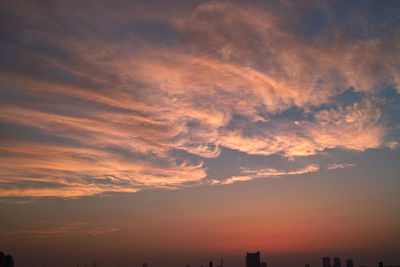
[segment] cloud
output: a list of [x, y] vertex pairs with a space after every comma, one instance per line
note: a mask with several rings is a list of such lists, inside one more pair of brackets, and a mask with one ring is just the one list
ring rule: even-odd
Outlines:
[[338, 169], [342, 169], [355, 166], [357, 164], [351, 163], [345, 163], [341, 164], [332, 164], [327, 166], [327, 169], [330, 170]]
[[392, 150], [396, 149], [398, 147], [399, 143], [396, 141], [392, 141], [388, 142], [387, 146]]
[[[329, 4], [317, 4], [324, 18], [324, 30], [309, 28], [306, 32], [297, 28], [308, 16], [310, 7], [306, 4], [300, 10], [293, 4], [277, 2], [273, 8], [226, 2], [209, 2], [198, 5], [182, 4], [177, 10], [167, 12], [163, 6], [152, 7], [139, 3], [125, 3], [115, 7], [87, 3], [78, 10], [68, 2], [44, 7], [28, 2], [4, 4], [8, 23], [2, 29], [4, 40], [4, 60], [0, 63], [1, 93], [0, 121], [2, 125], [0, 148], [0, 196], [47, 196], [74, 197], [112, 192], [135, 192], [145, 189], [159, 188], [174, 189], [206, 183], [207, 167], [202, 161], [219, 157], [223, 147], [258, 156], [278, 155], [294, 160], [334, 148], [361, 151], [386, 145], [387, 125], [381, 115], [386, 101], [377, 95], [388, 86], [397, 86], [399, 57], [396, 49], [399, 33], [391, 27], [387, 28], [391, 35], [364, 35], [354, 37], [333, 20]], [[359, 95], [346, 102], [338, 101], [350, 88]], [[296, 174], [289, 170], [265, 172], [264, 177]], [[356, 16], [352, 25], [366, 25], [380, 29], [382, 24], [372, 25]], [[238, 175], [236, 179], [254, 179], [254, 174]], [[282, 9], [291, 14], [290, 18], [272, 10]], [[156, 17], [152, 8], [161, 9]]]
[[118, 227], [111, 225], [95, 225], [88, 223], [77, 222], [79, 223], [72, 223], [54, 227], [44, 228], [38, 229], [20, 230], [16, 231], [6, 232], [6, 234], [17, 235], [23, 235], [46, 236], [51, 236], [55, 235], [60, 236], [80, 236], [84, 235], [95, 236], [101, 235], [117, 231], [119, 231]]
[[312, 164], [300, 169], [286, 171], [284, 170], [279, 170], [270, 168], [266, 169], [257, 169], [257, 170], [242, 168], [241, 173], [243, 175], [234, 176], [222, 181], [221, 184], [231, 184], [237, 182], [246, 181], [261, 178], [276, 178], [284, 176], [297, 175], [311, 173], [316, 172], [320, 170], [319, 166], [316, 164]]
[[384, 136], [385, 128], [378, 123], [380, 116], [380, 105], [367, 101], [362, 103], [356, 103], [350, 106], [328, 109], [313, 113], [311, 120], [296, 121], [282, 120], [272, 120], [264, 124], [259, 122], [257, 124], [258, 131], [254, 130], [253, 136], [247, 136], [243, 134], [243, 129], [247, 129], [254, 126], [250, 124], [246, 124], [247, 127], [232, 131], [228, 129], [222, 137], [222, 145], [251, 154], [268, 155], [279, 153], [289, 158], [304, 156], [314, 155], [326, 149], [339, 148], [362, 151], [369, 148], [377, 148], [381, 146]]

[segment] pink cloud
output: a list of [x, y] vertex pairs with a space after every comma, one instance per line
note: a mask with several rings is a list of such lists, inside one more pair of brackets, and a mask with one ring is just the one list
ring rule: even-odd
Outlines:
[[[6, 185], [0, 188], [0, 196], [49, 196], [74, 197], [112, 192], [135, 192], [147, 188], [160, 188], [173, 189], [202, 184], [207, 170], [200, 158], [218, 158], [223, 147], [259, 156], [278, 154], [290, 159], [320, 154], [324, 150], [336, 148], [360, 151], [382, 147], [385, 143], [394, 148], [394, 143], [385, 141], [387, 130], [381, 119], [382, 103], [373, 96], [385, 84], [399, 84], [396, 65], [400, 58], [392, 43], [384, 40], [366, 40], [353, 43], [349, 37], [334, 33], [333, 41], [312, 46], [285, 28], [285, 18], [275, 13], [246, 4], [210, 2], [199, 6], [186, 13], [173, 12], [158, 17], [176, 31], [177, 38], [170, 46], [153, 43], [132, 32], [126, 37], [128, 41], [116, 42], [79, 26], [77, 32], [60, 35], [30, 30], [31, 42], [44, 40], [72, 58], [67, 60], [28, 49], [20, 52], [31, 72], [25, 75], [11, 69], [2, 70], [0, 77], [22, 99], [3, 104], [0, 108], [0, 122], [19, 125], [36, 132], [43, 138], [7, 135], [0, 148], [4, 155], [0, 163], [0, 182]], [[105, 14], [93, 6], [93, 17], [108, 17], [109, 23], [124, 26], [135, 11], [139, 18], [154, 19], [154, 15], [146, 13], [146, 8], [140, 5], [138, 12], [133, 6], [118, 14], [111, 11]], [[261, 170], [257, 173], [248, 172], [232, 177], [229, 181], [249, 180], [253, 178], [300, 174], [317, 171], [312, 165], [303, 170]], [[334, 106], [335, 98], [352, 86], [355, 92], [363, 92], [362, 99], [346, 106]], [[273, 119], [294, 107], [304, 113], [301, 118]], [[74, 16], [78, 22], [83, 17], [60, 5], [57, 10], [61, 18]], [[23, 13], [28, 20], [35, 20], [33, 13], [13, 3], [10, 11]], [[174, 155], [177, 150], [191, 154], [196, 160]], [[38, 187], [30, 186], [37, 181], [52, 185]], [[69, 78], [65, 80], [56, 78], [63, 74]], [[38, 66], [48, 66], [43, 72]]]
[[289, 171], [283, 170], [279, 170], [270, 168], [266, 169], [250, 169], [242, 168], [241, 173], [243, 175], [235, 176], [231, 177], [221, 182], [223, 184], [231, 184], [237, 182], [246, 181], [261, 178], [276, 178], [284, 176], [297, 175], [317, 172], [317, 171], [321, 170], [317, 164], [312, 164], [300, 169], [290, 170]]

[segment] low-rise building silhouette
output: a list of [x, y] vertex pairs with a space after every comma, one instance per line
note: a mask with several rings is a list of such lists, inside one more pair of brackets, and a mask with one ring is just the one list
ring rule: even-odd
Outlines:
[[2, 252], [0, 250], [0, 267], [14, 267], [14, 260], [12, 256], [10, 255], [6, 255]]
[[258, 251], [255, 253], [247, 253], [246, 256], [246, 267], [260, 267], [260, 252]]
[[354, 265], [353, 260], [349, 259], [347, 260], [346, 261], [346, 267], [354, 267]]
[[335, 257], [334, 260], [334, 267], [341, 267], [341, 261], [339, 257]]
[[322, 258], [323, 266], [324, 267], [331, 267], [331, 262], [330, 257], [324, 257]]

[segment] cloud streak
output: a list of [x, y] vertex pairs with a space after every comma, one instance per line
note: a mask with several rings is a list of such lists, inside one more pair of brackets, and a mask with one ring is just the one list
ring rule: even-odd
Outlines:
[[311, 164], [304, 168], [293, 170], [285, 171], [287, 170], [279, 170], [270, 168], [266, 169], [261, 169], [255, 170], [242, 168], [241, 173], [242, 175], [238, 176], [234, 176], [227, 179], [221, 182], [221, 184], [231, 184], [237, 182], [247, 181], [260, 178], [276, 178], [284, 176], [298, 175], [317, 172], [321, 168], [316, 164]]
[[89, 223], [85, 223], [79, 222], [81, 223], [76, 223], [66, 224], [61, 226], [46, 228], [39, 229], [21, 230], [8, 232], [5, 234], [14, 235], [25, 235], [42, 236], [40, 237], [47, 236], [55, 236], [53, 235], [62, 236], [80, 236], [84, 235], [95, 236], [101, 235], [117, 231], [120, 229], [115, 226], [109, 225], [94, 225]]
[[353, 167], [357, 164], [352, 163], [345, 163], [341, 164], [332, 164], [327, 166], [328, 171], [329, 170], [342, 169], [350, 167]]

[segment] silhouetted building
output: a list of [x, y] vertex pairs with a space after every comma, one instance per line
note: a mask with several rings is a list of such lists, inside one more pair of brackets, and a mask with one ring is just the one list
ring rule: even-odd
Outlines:
[[341, 262], [339, 257], [335, 257], [334, 260], [334, 267], [341, 267]]
[[223, 267], [223, 259], [221, 257], [220, 262], [220, 266]]
[[323, 267], [331, 267], [331, 262], [330, 257], [323, 257], [322, 259], [323, 263]]
[[354, 265], [353, 260], [349, 259], [347, 260], [346, 261], [346, 267], [354, 267]]
[[263, 262], [261, 262], [260, 265], [260, 267], [267, 267], [267, 263]]
[[148, 267], [148, 264], [147, 263], [143, 263], [143, 267]]
[[2, 252], [0, 250], [0, 267], [14, 267], [14, 260], [12, 256], [10, 255], [6, 255]]
[[259, 251], [255, 253], [247, 253], [246, 256], [246, 267], [260, 267], [260, 253]]
[[1, 267], [5, 266], [5, 256], [6, 256], [1, 250], [0, 253], [0, 265]]
[[383, 267], [383, 262], [379, 262], [379, 267]]
[[305, 264], [305, 267], [310, 267], [310, 264]]
[[213, 267], [213, 263], [212, 260], [210, 260], [209, 265], [209, 267]]

